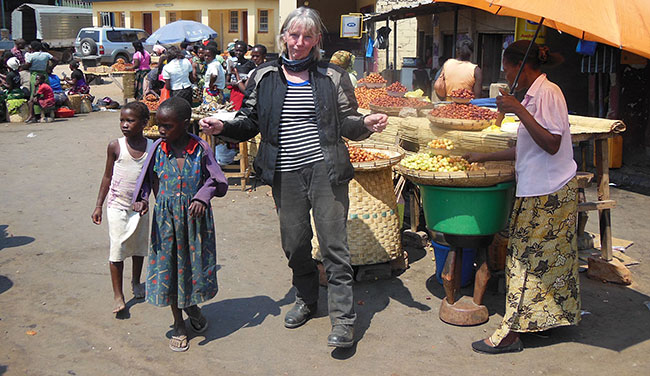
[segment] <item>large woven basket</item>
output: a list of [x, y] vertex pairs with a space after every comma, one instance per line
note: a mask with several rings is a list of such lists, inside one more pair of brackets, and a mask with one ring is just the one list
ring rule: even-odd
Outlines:
[[[398, 162], [404, 152], [396, 147], [381, 149], [379, 145], [374, 145], [365, 149], [373, 151], [380, 151], [387, 154], [398, 152], [400, 158], [395, 161], [395, 157], [391, 157], [392, 161], [384, 165], [372, 167], [355, 167], [355, 177], [349, 184], [349, 211], [347, 225], [348, 243], [352, 265], [366, 265], [384, 263], [402, 256], [403, 252], [400, 239], [397, 204], [392, 181], [392, 165]], [[322, 260], [318, 241], [315, 230], [312, 242], [313, 249], [312, 254], [315, 259]], [[312, 218], [312, 228], [315, 228], [314, 223]]]
[[480, 131], [494, 124], [494, 121], [476, 120], [455, 119], [435, 117], [429, 114], [427, 117], [430, 122], [432, 127], [435, 127], [453, 130], [470, 131]]
[[131, 98], [135, 97], [135, 72], [127, 71], [123, 72], [122, 82], [124, 90], [124, 97], [127, 98]]
[[71, 108], [71, 109], [75, 111], [76, 114], [81, 113], [81, 95], [79, 94], [74, 94], [72, 95], [68, 95], [68, 98], [70, 102]]
[[483, 165], [486, 170], [472, 171], [438, 172], [422, 171], [407, 168], [401, 165], [396, 166], [395, 170], [409, 180], [417, 184], [426, 185], [454, 187], [483, 187], [492, 186], [503, 182], [515, 180], [514, 165], [510, 162], [487, 162]]
[[398, 116], [400, 112], [402, 109], [402, 107], [387, 107], [375, 105], [371, 103], [370, 102], [369, 107], [372, 113], [382, 113], [391, 116]]

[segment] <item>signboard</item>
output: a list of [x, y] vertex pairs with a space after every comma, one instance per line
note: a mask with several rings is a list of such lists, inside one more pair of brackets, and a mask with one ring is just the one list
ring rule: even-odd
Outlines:
[[[532, 40], [533, 37], [538, 25], [538, 23], [519, 18], [516, 19], [515, 34], [515, 40]], [[540, 31], [535, 42], [539, 45], [545, 45], [546, 29], [547, 27], [543, 26]]]
[[343, 38], [361, 39], [362, 37], [363, 15], [359, 13], [354, 13], [350, 14], [341, 15], [340, 37]]

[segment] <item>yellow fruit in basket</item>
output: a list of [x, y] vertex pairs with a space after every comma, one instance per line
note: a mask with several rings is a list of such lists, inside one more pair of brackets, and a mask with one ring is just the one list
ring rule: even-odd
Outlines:
[[417, 153], [403, 159], [400, 163], [403, 166], [410, 169], [433, 172], [442, 172], [465, 171], [470, 170], [472, 166], [469, 162], [461, 157], [455, 156], [447, 156], [435, 155], [432, 153]]
[[429, 142], [428, 146], [435, 149], [441, 149], [450, 150], [454, 149], [454, 145], [452, 140], [444, 138], [440, 139], [435, 139]]
[[418, 90], [408, 92], [404, 95], [405, 97], [414, 98], [418, 98], [423, 96], [424, 94], [423, 90], [419, 89], [416, 89]]

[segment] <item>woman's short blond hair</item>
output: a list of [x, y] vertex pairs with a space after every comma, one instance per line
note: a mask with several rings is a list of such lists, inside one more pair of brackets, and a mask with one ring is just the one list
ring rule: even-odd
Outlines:
[[318, 61], [322, 58], [321, 53], [323, 39], [322, 37], [325, 29], [318, 11], [307, 7], [300, 7], [289, 13], [289, 14], [283, 23], [277, 41], [282, 55], [283, 54], [287, 53], [287, 45], [283, 38], [295, 25], [300, 25], [309, 30], [311, 30], [314, 36], [320, 36], [319, 44], [313, 47], [312, 53], [314, 60]]

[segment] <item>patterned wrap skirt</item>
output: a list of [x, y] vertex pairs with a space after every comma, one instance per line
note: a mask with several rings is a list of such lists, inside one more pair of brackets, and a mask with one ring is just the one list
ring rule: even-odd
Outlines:
[[506, 309], [501, 325], [490, 338], [492, 344], [499, 345], [509, 332], [538, 332], [561, 326], [576, 325], [580, 320], [580, 302], [576, 229], [578, 181], [574, 178], [556, 192], [542, 196], [516, 198], [511, 218], [510, 236], [506, 264]]

